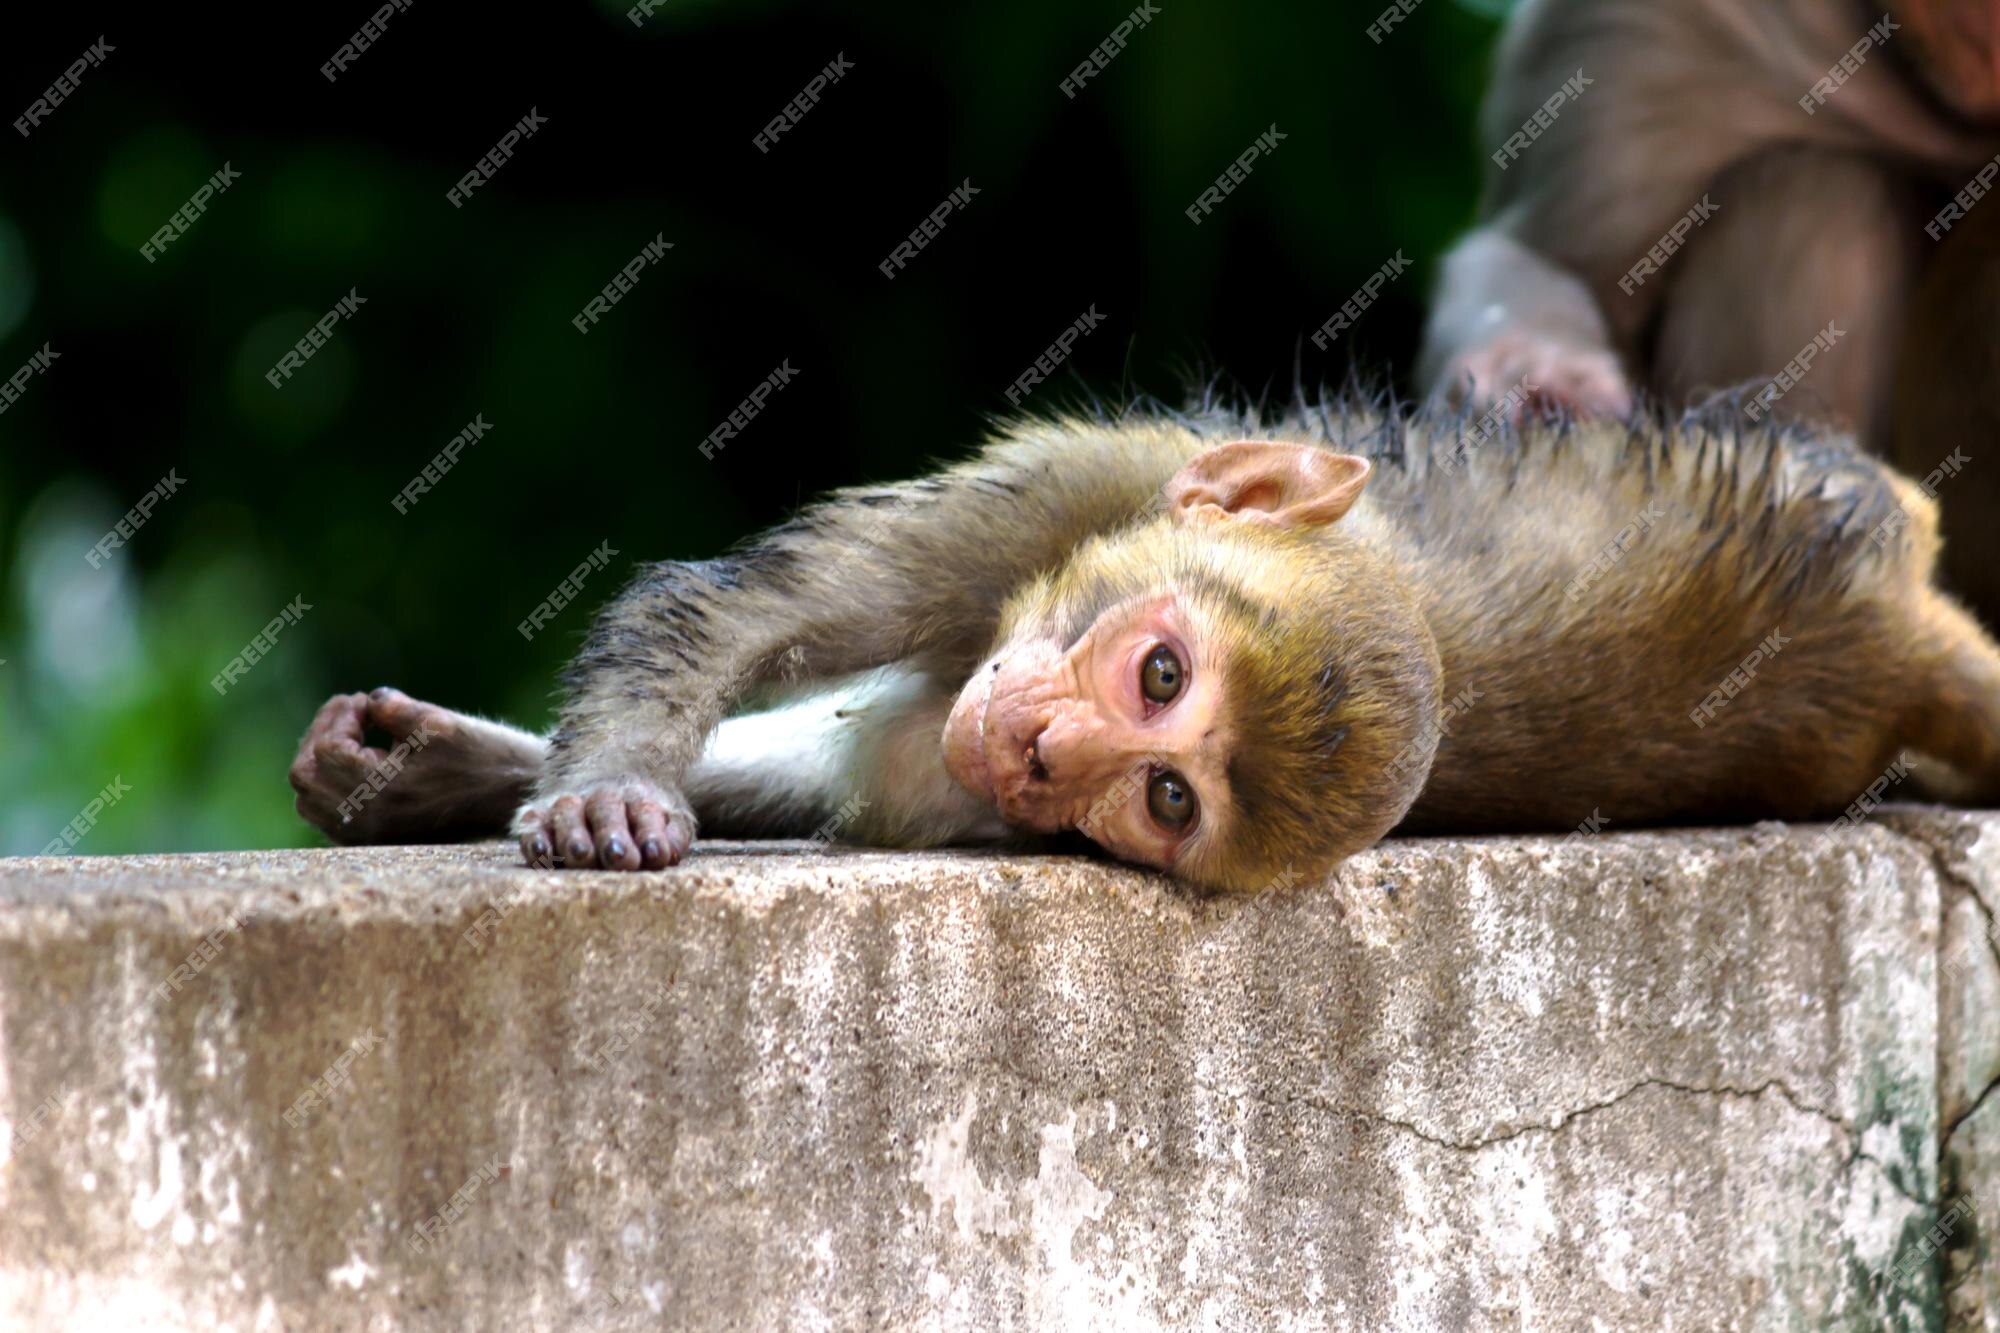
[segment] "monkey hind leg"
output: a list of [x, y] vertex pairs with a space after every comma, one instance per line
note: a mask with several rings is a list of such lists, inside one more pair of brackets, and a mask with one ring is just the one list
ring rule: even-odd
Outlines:
[[519, 730], [421, 701], [387, 687], [370, 692], [334, 696], [322, 706], [301, 742], [290, 775], [299, 814], [338, 843], [428, 843], [505, 834], [512, 812], [525, 800], [542, 774], [547, 742]]
[[1942, 594], [1929, 591], [1923, 601], [1918, 640], [1925, 659], [1905, 733], [1905, 742], [1922, 756], [1943, 763], [1951, 772], [1926, 771], [1920, 764], [1916, 775], [1927, 793], [1958, 804], [2000, 807], [2000, 648], [1966, 609]]

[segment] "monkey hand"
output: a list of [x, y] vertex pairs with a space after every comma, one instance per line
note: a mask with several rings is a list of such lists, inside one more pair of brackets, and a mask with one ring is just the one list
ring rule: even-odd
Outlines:
[[1634, 406], [1633, 392], [1616, 355], [1608, 349], [1561, 339], [1540, 331], [1515, 327], [1459, 352], [1447, 365], [1442, 380], [1453, 400], [1475, 414], [1497, 411], [1517, 422], [1536, 412], [1563, 407], [1579, 415], [1630, 416]]
[[693, 841], [697, 825], [691, 806], [680, 793], [641, 778], [628, 777], [544, 791], [515, 815], [514, 826], [525, 862], [531, 866], [625, 870], [656, 869], [678, 863]]

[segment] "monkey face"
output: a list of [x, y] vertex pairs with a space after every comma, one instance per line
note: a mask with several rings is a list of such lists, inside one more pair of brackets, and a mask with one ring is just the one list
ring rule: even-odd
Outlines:
[[1164, 515], [1080, 545], [1061, 568], [1018, 591], [1003, 613], [996, 645], [960, 693], [942, 736], [947, 770], [1012, 824], [1045, 832], [1075, 829], [1118, 856], [1211, 887], [1247, 891], [1321, 869], [1382, 836], [1415, 801], [1435, 746], [1439, 675], [1435, 645], [1410, 592], [1367, 539], [1336, 527], [1359, 495], [1369, 464], [1302, 444], [1247, 441], [1214, 446], [1195, 456], [1166, 488]]
[[1225, 841], [1233, 817], [1225, 768], [1232, 738], [1221, 710], [1225, 665], [1206, 648], [1213, 638], [1198, 610], [1170, 594], [1124, 599], [1100, 613], [1068, 643], [1033, 627], [1004, 645], [966, 684], [949, 718], [943, 740], [947, 767], [962, 787], [994, 803], [1007, 823], [1044, 832], [1077, 829], [1120, 858], [1171, 870], [1189, 848]]
[[947, 770], [962, 787], [992, 804], [1006, 823], [1040, 832], [1077, 831], [1121, 859], [1153, 867], [1206, 887], [1246, 891], [1320, 871], [1385, 834], [1420, 792], [1437, 738], [1439, 673], [1434, 642], [1409, 596], [1362, 544], [1333, 538], [1291, 541], [1263, 530], [1164, 521], [1081, 549], [1068, 566], [1020, 594], [1004, 619], [998, 643], [960, 692], [941, 736]]

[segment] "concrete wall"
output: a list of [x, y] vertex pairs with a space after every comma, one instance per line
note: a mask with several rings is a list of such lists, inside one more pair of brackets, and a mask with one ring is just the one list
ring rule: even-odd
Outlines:
[[807, 1328], [1942, 1328], [2000, 1328], [2000, 949], [2000, 818], [1901, 811], [1827, 838], [1816, 828], [1390, 844], [1352, 862], [1331, 882], [1252, 902], [1191, 901], [1144, 874], [1082, 862], [712, 844], [678, 871], [628, 878], [526, 871], [501, 847], [0, 862], [0, 1326], [282, 1329]]

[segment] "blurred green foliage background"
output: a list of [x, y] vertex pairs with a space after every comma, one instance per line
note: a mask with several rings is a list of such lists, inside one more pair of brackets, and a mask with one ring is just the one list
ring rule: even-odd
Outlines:
[[[0, 380], [48, 345], [59, 357], [0, 417], [0, 853], [36, 853], [115, 777], [131, 789], [76, 846], [77, 853], [312, 845], [283, 776], [300, 731], [327, 693], [382, 684], [537, 727], [550, 719], [554, 673], [632, 561], [708, 555], [828, 486], [898, 476], [974, 443], [1018, 374], [1090, 305], [1105, 317], [1072, 358], [1077, 384], [1176, 395], [1187, 373], [1224, 366], [1250, 392], [1288, 393], [1296, 360], [1308, 380], [1407, 373], [1436, 256], [1470, 220], [1478, 182], [1474, 113], [1498, 19], [1466, 0], [1426, 0], [1378, 43], [1365, 33], [1377, 6], [1166, 2], [1073, 100], [1057, 86], [1133, 7], [1059, 0], [960, 6], [671, 0], [635, 25], [623, 5], [576, 2], [511, 10], [410, 6], [332, 83], [320, 71], [375, 5], [260, 11], [253, 28], [165, 7], [147, 20], [45, 15], [37, 31], [10, 30], [0, 100], [19, 115], [100, 35], [113, 50], [40, 125], [0, 147]], [[1416, 265], [1327, 353], [1304, 339], [1398, 250]], [[619, 556], [546, 633], [526, 642], [514, 627], [602, 540]], [[675, 246], [586, 337], [570, 319], [656, 233]], [[367, 304], [280, 390], [263, 373], [350, 288]], [[445, 193], [532, 106], [549, 122], [460, 210]], [[980, 192], [893, 282], [876, 266], [955, 185]], [[781, 361], [799, 374], [712, 462], [696, 446]], [[1199, 227], [1182, 211], [1271, 124], [1286, 137]], [[226, 696], [209, 682], [292, 597], [312, 608]], [[476, 414], [492, 429], [405, 515], [390, 500]], [[226, 161], [242, 177], [152, 263], [140, 247]], [[838, 52], [854, 65], [767, 154], [750, 141]], [[84, 554], [171, 469], [185, 482], [100, 569]], [[1044, 385], [1023, 406], [1054, 409], [1078, 391]]]

